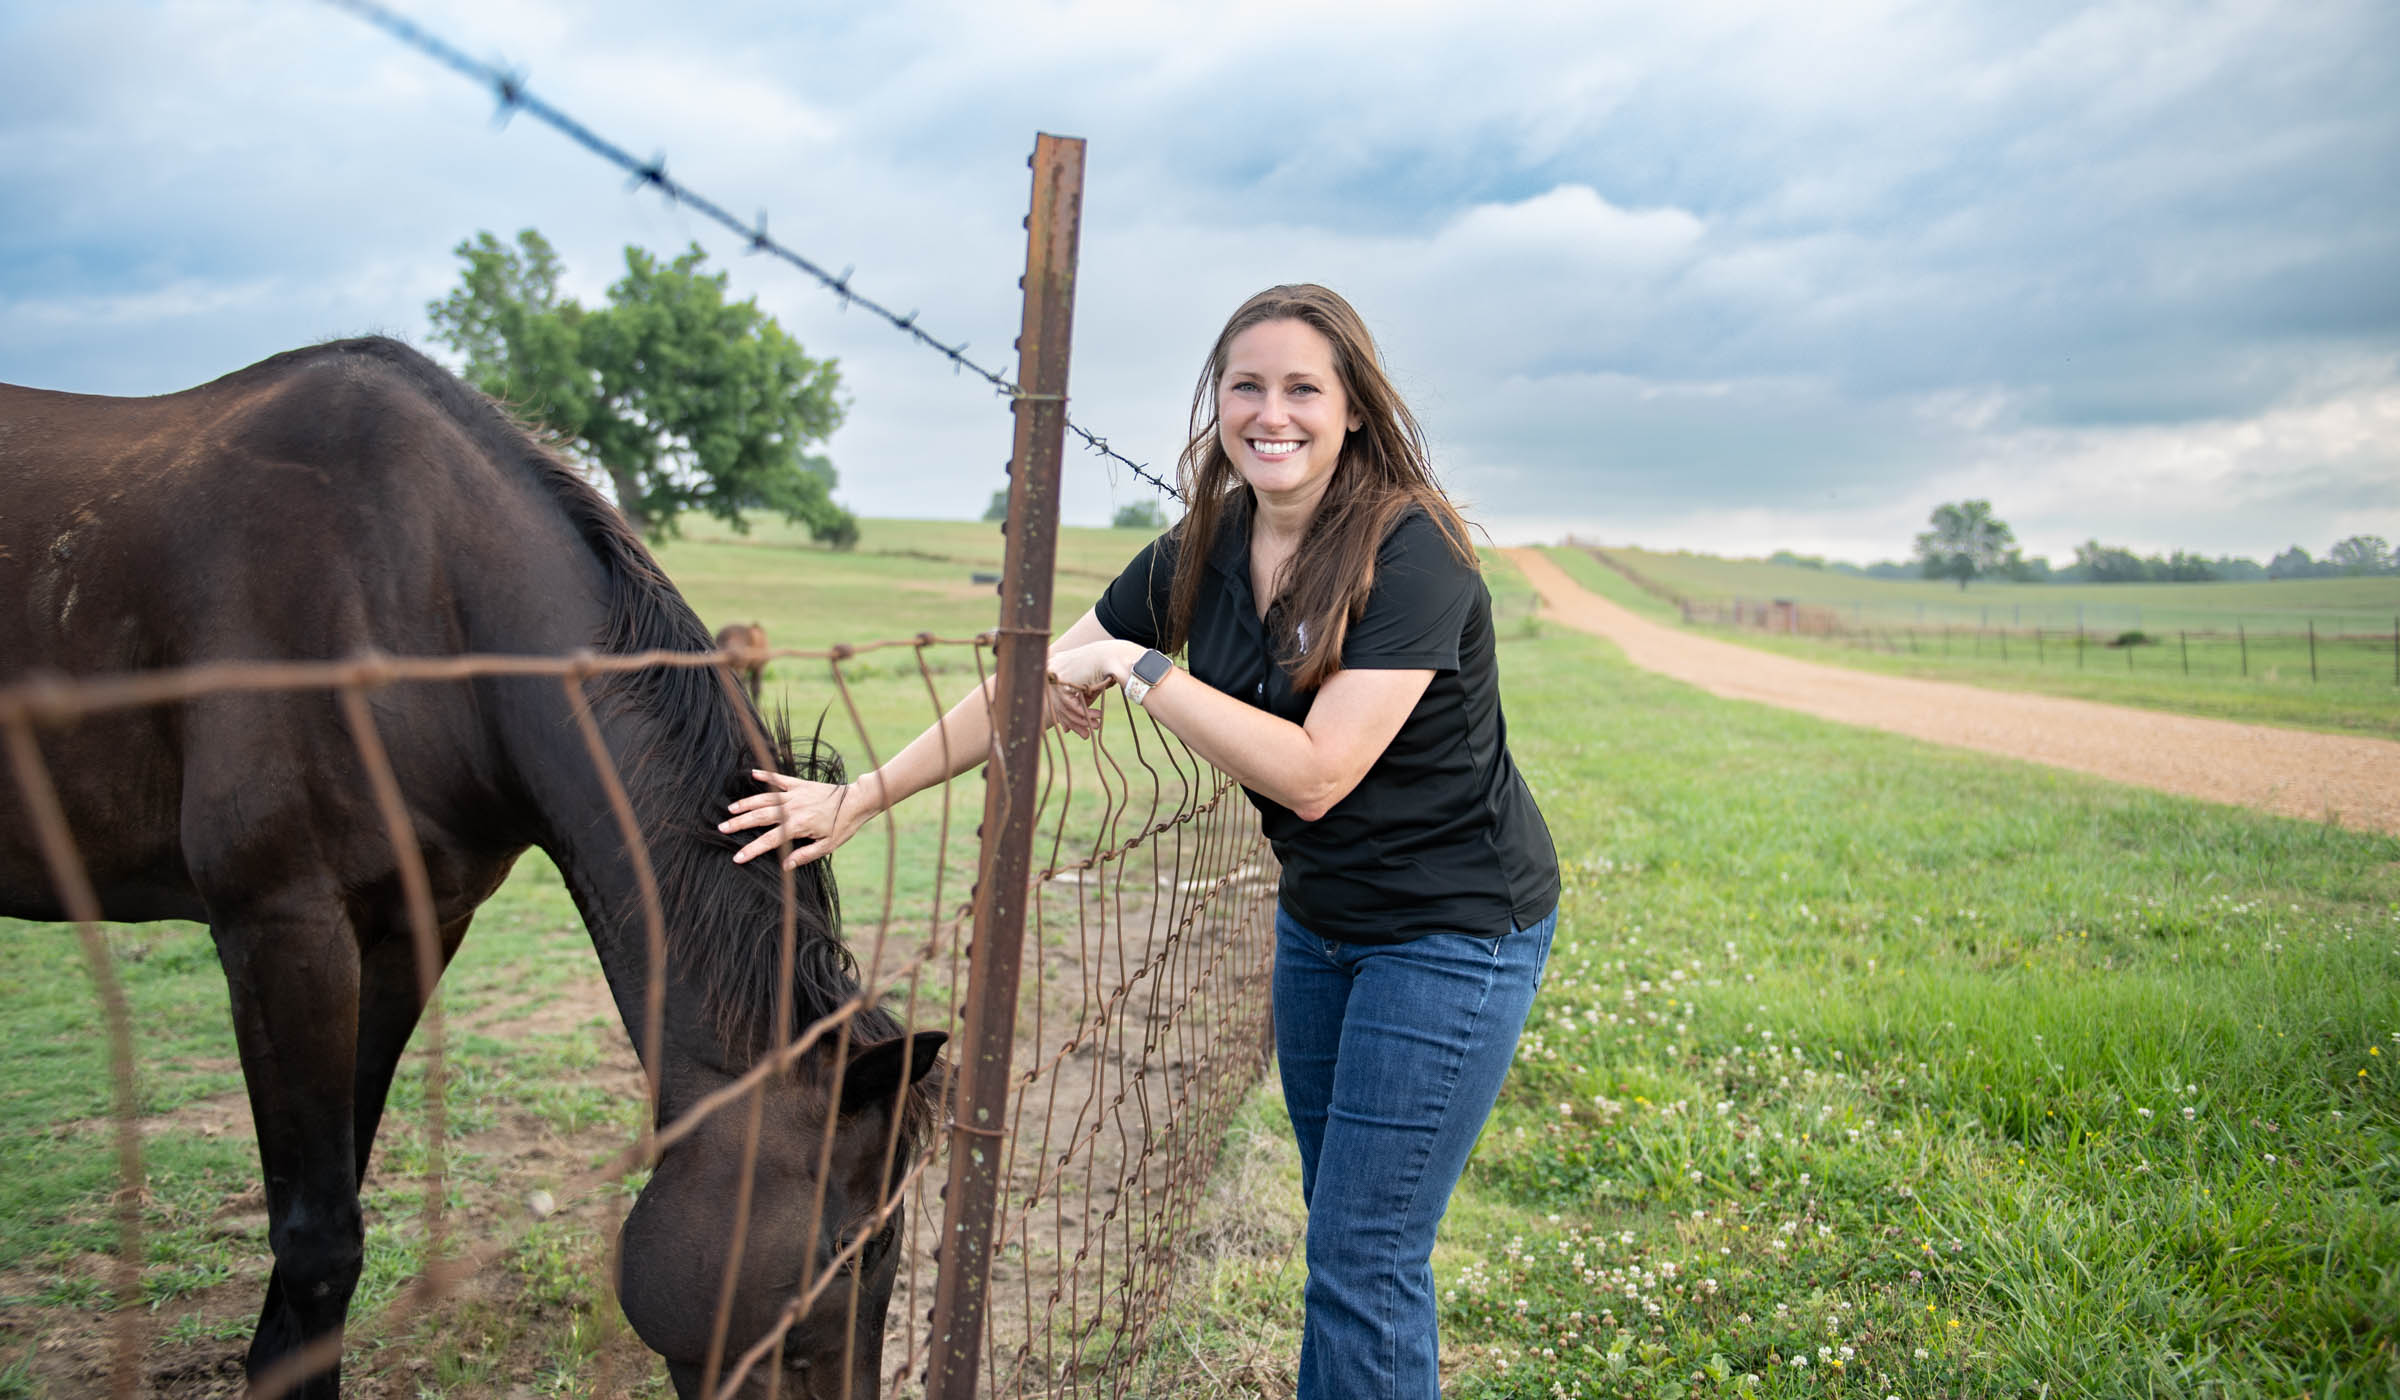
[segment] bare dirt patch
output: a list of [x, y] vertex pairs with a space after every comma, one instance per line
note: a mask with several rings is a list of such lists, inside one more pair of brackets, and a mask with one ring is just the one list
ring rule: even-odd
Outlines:
[[[523, 1243], [537, 1226], [560, 1234], [566, 1254], [597, 1274], [628, 1200], [604, 1184], [596, 1168], [626, 1144], [624, 1132], [608, 1123], [564, 1133], [530, 1109], [503, 1107], [471, 1131], [450, 1134], [449, 1161], [474, 1165], [450, 1177], [463, 1202], [446, 1215], [447, 1236], [495, 1263]], [[211, 1400], [243, 1393], [242, 1360], [270, 1267], [263, 1190], [253, 1181], [207, 1209], [202, 1238], [219, 1245], [231, 1276], [141, 1312], [142, 1356], [136, 1393], [145, 1400]], [[88, 1254], [0, 1274], [0, 1358], [13, 1365], [22, 1356], [35, 1395], [78, 1396], [110, 1393], [116, 1323], [104, 1297], [116, 1267], [107, 1255]], [[472, 1361], [480, 1336], [495, 1354], [507, 1347], [509, 1328], [494, 1320], [552, 1305], [529, 1297], [519, 1271], [489, 1265], [470, 1275], [425, 1318], [396, 1322], [371, 1307], [354, 1307], [344, 1367], [344, 1394], [366, 1400], [412, 1400], [436, 1377], [425, 1339], [430, 1328]], [[614, 1023], [615, 1007], [595, 967], [529, 998], [494, 1001], [450, 1022], [453, 1034], [464, 1027], [509, 1040], [564, 1033], [598, 1019]], [[390, 1165], [394, 1150], [422, 1149], [422, 1122], [389, 1116], [368, 1174], [370, 1229], [381, 1220], [407, 1239], [421, 1239], [421, 1176]], [[252, 1138], [247, 1098], [239, 1091], [201, 1099], [141, 1120], [145, 1140], [173, 1133]], [[644, 1085], [629, 1045], [612, 1030], [594, 1064], [556, 1077], [561, 1086], [593, 1085], [639, 1102]], [[620, 1325], [597, 1340], [603, 1366], [628, 1384], [655, 1369], [648, 1352]], [[490, 1388], [446, 1387], [445, 1394], [511, 1396], [532, 1394], [504, 1363]], [[104, 1135], [114, 1130], [109, 1120], [83, 1120], [60, 1130]], [[395, 1248], [388, 1240], [370, 1242], [370, 1255]]]
[[[1048, 1395], [1062, 1377], [1125, 1361], [1121, 1348], [1142, 1335], [1174, 1272], [1174, 1254], [1218, 1154], [1218, 1141], [1197, 1131], [1206, 1107], [1225, 1117], [1264, 1066], [1265, 1040], [1229, 1041], [1223, 1033], [1249, 1000], [1263, 1013], [1265, 964], [1253, 931], [1243, 930], [1275, 882], [1269, 862], [1239, 864], [1206, 907], [1190, 918], [1191, 899], [1209, 893], [1221, 873], [1069, 872], [1044, 887], [1041, 927], [1031, 929], [1013, 1053], [1010, 1131], [986, 1301], [986, 1394]], [[913, 1356], [904, 1326], [919, 1337], [934, 1301], [934, 1249], [940, 1238], [939, 1179], [911, 1205], [912, 1257], [895, 1292], [887, 1358]], [[891, 1368], [907, 1395], [921, 1361]]]
[[[1228, 880], [1225, 903], [1184, 922], [1175, 915], [1216, 878], [1061, 881], [1044, 893], [1045, 921], [1027, 952], [1015, 1068], [1041, 1070], [1015, 1099], [985, 1351], [1016, 1382], [1006, 1393], [1045, 1393], [1056, 1366], [1079, 1350], [1087, 1368], [1172, 1265], [1149, 1241], [1175, 1235], [1169, 1204], [1214, 1165], [1217, 1143], [1195, 1140], [1181, 1117], [1227, 1059], [1263, 1060], [1264, 1044], [1216, 1042], [1243, 976], [1264, 976], [1264, 962], [1225, 969], [1237, 922], [1273, 889], [1272, 867], [1254, 861]], [[411, 1400], [430, 1387], [457, 1397], [528, 1397], [556, 1386], [510, 1350], [565, 1328], [522, 1256], [538, 1233], [588, 1289], [602, 1274], [629, 1198], [601, 1172], [627, 1140], [615, 1122], [563, 1131], [534, 1107], [484, 1095], [470, 1107], [454, 1088], [447, 1146], [455, 1202], [446, 1215], [447, 1236], [484, 1262], [426, 1316], [397, 1320], [370, 1304], [354, 1308], [344, 1363], [344, 1394], [369, 1400]], [[144, 1311], [138, 1394], [144, 1400], [214, 1400], [242, 1393], [242, 1359], [270, 1269], [263, 1191], [251, 1181], [205, 1209], [208, 1233], [224, 1242], [228, 1276]], [[24, 1357], [33, 1395], [107, 1394], [115, 1347], [106, 1294], [115, 1262], [96, 1252], [0, 1275], [0, 1366]], [[535, 992], [493, 998], [446, 1018], [452, 1043], [470, 1033], [513, 1044], [591, 1037], [590, 1062], [547, 1077], [545, 1088], [601, 1090], [616, 1102], [642, 1102], [644, 1082], [596, 964]], [[885, 1371], [904, 1395], [924, 1365], [947, 1159], [933, 1162], [909, 1210], [912, 1251], [893, 1301]], [[407, 1243], [422, 1239], [424, 1115], [388, 1115], [368, 1177], [370, 1275]], [[658, 1375], [658, 1363], [603, 1304], [597, 1362], [569, 1389], [621, 1395]], [[247, 1098], [235, 1091], [195, 1101], [142, 1121], [145, 1138], [178, 1133], [251, 1139]], [[916, 1015], [921, 1029], [942, 1026], [944, 970], [929, 971]], [[113, 1123], [94, 1118], [61, 1129], [105, 1137]]]
[[2113, 781], [2387, 835], [2400, 835], [2400, 743], [2140, 710], [2087, 701], [1877, 674], [1818, 664], [1700, 637], [1652, 622], [1582, 588], [1536, 550], [1505, 550], [1538, 592], [1548, 617], [1616, 643], [1633, 663], [1728, 698], [1750, 700], [1939, 743], [2090, 773]]

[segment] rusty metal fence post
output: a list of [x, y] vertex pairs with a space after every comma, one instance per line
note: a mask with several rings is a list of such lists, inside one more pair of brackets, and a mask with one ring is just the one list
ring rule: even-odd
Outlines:
[[1018, 377], [1002, 599], [992, 702], [993, 719], [970, 954], [970, 992], [958, 1069], [946, 1207], [931, 1332], [927, 1400], [972, 1400], [977, 1385], [1020, 976], [1045, 691], [1084, 151], [1082, 139], [1039, 135], [1034, 155]]

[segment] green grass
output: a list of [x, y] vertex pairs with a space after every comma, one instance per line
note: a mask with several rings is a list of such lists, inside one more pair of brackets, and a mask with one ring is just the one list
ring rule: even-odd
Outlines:
[[2400, 576], [2176, 584], [2026, 584], [1979, 580], [1965, 589], [1941, 580], [1882, 580], [1800, 567], [1679, 552], [1608, 547], [1608, 552], [1660, 584], [1698, 600], [1787, 598], [1834, 609], [1863, 623], [2074, 628], [2079, 618], [2094, 632], [2139, 628], [2151, 631], [2231, 629], [2238, 618], [2257, 631], [2298, 632], [2314, 617], [2322, 631], [2340, 623], [2345, 630], [2378, 632], [2388, 640], [2400, 603]]
[[[1628, 667], [1605, 644], [1533, 622], [1522, 578], [1492, 571], [1515, 752], [1542, 800], [1568, 873], [1555, 959], [1502, 1105], [1453, 1208], [1436, 1261], [1453, 1395], [2358, 1396], [2393, 1392], [2400, 1286], [2400, 843], [2130, 790], [1719, 700]], [[45, 1329], [96, 1335], [104, 1323], [113, 1177], [105, 1054], [71, 929], [0, 923], [0, 1268], [14, 1281], [0, 1317], [0, 1395], [41, 1393], [33, 1349]], [[353, 1331], [350, 1373], [420, 1395], [585, 1394], [605, 1368], [659, 1390], [599, 1284], [606, 1239], [529, 1219], [510, 1193], [588, 1164], [511, 1161], [452, 1144], [450, 1201], [478, 1209], [504, 1254], [490, 1292], [406, 1329]], [[588, 1142], [621, 1141], [638, 1109], [579, 1078], [622, 1033], [606, 1020], [523, 1029], [592, 958], [554, 869], [530, 856], [483, 911], [446, 983], [454, 1131], [522, 1129]], [[1185, 1302], [1158, 1328], [1142, 1394], [1273, 1394], [1288, 1381], [1298, 1336], [1297, 1170], [1269, 1087], [1235, 1126]], [[249, 1141], [170, 1125], [149, 1136], [145, 1297], [162, 1345], [235, 1347], [263, 1282], [266, 1253]], [[988, 527], [894, 528], [880, 557], [698, 538], [669, 550], [670, 567], [736, 603], [747, 558], [759, 609], [789, 608], [792, 644], [952, 626], [874, 579], [948, 580]], [[110, 930], [141, 1030], [145, 1107], [192, 1117], [237, 1086], [220, 979], [204, 932], [164, 924]], [[422, 1065], [409, 1066], [368, 1203], [371, 1237], [362, 1311], [405, 1285], [421, 1252]], [[853, 928], [872, 927], [884, 853], [869, 834], [843, 862]], [[854, 580], [859, 610], [804, 627], [817, 570]], [[930, 860], [922, 828], [892, 858], [919, 890]], [[820, 704], [830, 683], [788, 662], [771, 679]], [[951, 853], [970, 850], [975, 813], [962, 801]], [[1086, 531], [1092, 560], [1139, 542]], [[894, 699], [879, 722], [904, 729], [923, 712]]]
[[[556, 868], [531, 852], [483, 909], [442, 987], [448, 1035], [448, 1207], [487, 1212], [511, 1244], [483, 1300], [462, 1302], [394, 1331], [354, 1325], [347, 1370], [355, 1377], [404, 1373], [421, 1394], [588, 1393], [608, 1351], [618, 1379], [663, 1385], [602, 1287], [608, 1240], [557, 1221], [529, 1224], [509, 1191], [520, 1167], [461, 1144], [511, 1124], [613, 1149], [637, 1130], [641, 1102], [584, 1075], [623, 1034], [612, 1018], [529, 1034], [522, 1025], [596, 964]], [[22, 1279], [45, 1324], [99, 1333], [112, 1302], [104, 1257], [116, 1244], [106, 1048], [72, 929], [0, 920], [0, 1244], [0, 1269]], [[1004, 541], [994, 525], [868, 521], [858, 551], [827, 552], [772, 524], [746, 537], [696, 519], [660, 555], [705, 621], [761, 620], [776, 646], [819, 648], [917, 635], [968, 638], [997, 621], [997, 594], [970, 573], [999, 570]], [[207, 1345], [246, 1337], [268, 1264], [262, 1214], [252, 1202], [258, 1162], [246, 1128], [229, 1134], [168, 1123], [145, 1135], [145, 1297], [164, 1345]], [[185, 924], [111, 926], [110, 943], [134, 1007], [143, 1111], [164, 1115], [241, 1091], [222, 978], [206, 931]], [[963, 905], [972, 876], [983, 784], [973, 775], [958, 784], [945, 845], [938, 798], [922, 796], [889, 825], [864, 832], [840, 861], [848, 928], [863, 957], [881, 927], [898, 943], [922, 938], [937, 869], [946, 873], [943, 907]], [[853, 724], [829, 662], [784, 660], [770, 668], [768, 704], [787, 707], [803, 731], [817, 724], [855, 770], [915, 735], [937, 713], [912, 654], [853, 657], [840, 668], [860, 721]], [[368, 1255], [352, 1319], [369, 1318], [414, 1278], [423, 1263], [424, 1061], [411, 1057], [397, 1078], [367, 1193]], [[1069, 622], [1147, 539], [1141, 531], [1067, 530], [1059, 543], [1059, 622]], [[975, 683], [974, 650], [954, 644], [927, 650], [934, 688], [945, 705]], [[20, 1376], [32, 1388], [30, 1334], [0, 1315], [0, 1395]], [[1107, 799], [1090, 776], [1045, 800], [1075, 802], [1079, 820]]]
[[[1568, 879], [1556, 950], [1512, 1077], [1453, 1208], [1436, 1261], [1452, 1395], [1466, 1396], [2367, 1396], [2400, 1385], [2400, 842], [2122, 788], [1713, 698], [1630, 667], [1602, 642], [1563, 634], [1504, 651], [1513, 749], [1551, 820]], [[1249, 1356], [1234, 1333], [1292, 1334], [1295, 1221], [1259, 1223], [1279, 1197], [1253, 1185], [1229, 1205], [1272, 1243], [1206, 1268], [1194, 1292], [1252, 1322], [1164, 1329], [1194, 1375], [1230, 1358], [1247, 1377], [1288, 1374], [1288, 1358]], [[1234, 1383], [1201, 1394], [1273, 1394], [1272, 1384]]]
[[[0, 1356], [16, 1356], [47, 1326], [98, 1337], [113, 1301], [104, 1256], [114, 1251], [116, 1173], [105, 1049], [71, 928], [0, 921], [0, 1053], [10, 1068], [0, 1089], [0, 1272], [18, 1281], [20, 1297], [0, 1301]], [[612, 1019], [566, 1023], [536, 1037], [511, 1029], [522, 1016], [540, 1011], [569, 978], [596, 976], [596, 961], [554, 868], [535, 852], [486, 905], [443, 985], [448, 1041], [446, 1200], [454, 1215], [477, 1206], [488, 1221], [504, 1179], [525, 1168], [462, 1148], [459, 1141], [509, 1119], [606, 1147], [629, 1142], [641, 1119], [641, 1100], [576, 1078], [623, 1036]], [[448, 1379], [424, 1393], [499, 1394], [540, 1374], [587, 1376], [599, 1337], [614, 1338], [620, 1354], [640, 1359], [603, 1287], [605, 1238], [561, 1242], [558, 1226], [524, 1228], [522, 1209], [502, 1198], [494, 1228], [526, 1234], [495, 1269], [491, 1289], [510, 1305], [463, 1304], [395, 1332], [354, 1328], [350, 1368], [359, 1377], [423, 1362]], [[232, 1132], [167, 1117], [145, 1133], [143, 1306], [154, 1317], [154, 1346], [235, 1346], [247, 1338], [269, 1264], [255, 1150], [244, 1119]], [[240, 1091], [223, 985], [206, 931], [186, 924], [110, 927], [119, 972], [136, 1007], [137, 1057], [145, 1112], [170, 1115]], [[367, 1192], [368, 1258], [352, 1317], [367, 1320], [414, 1278], [423, 1261], [425, 1060], [413, 1054], [396, 1081]], [[0, 1394], [41, 1394], [28, 1360], [0, 1371]], [[557, 1163], [552, 1181], [587, 1164], [569, 1157]], [[490, 1029], [472, 1029], [487, 1011], [499, 1018]], [[33, 1302], [35, 1318], [4, 1305]], [[25, 1389], [6, 1389], [20, 1369]]]
[[[2254, 723], [2400, 739], [2400, 686], [2393, 682], [2391, 636], [2337, 643], [2320, 637], [2321, 681], [2311, 681], [2306, 637], [2263, 632], [2240, 644], [2231, 632], [2182, 639], [2173, 631], [2153, 635], [2149, 644], [2114, 649], [2095, 640], [2078, 652], [2071, 633], [2037, 642], [2030, 634], [1978, 634], [1971, 625], [1921, 628], [1901, 619], [1870, 633], [1832, 637], [1788, 635], [1756, 627], [1694, 625], [1702, 634], [1802, 659], [1882, 673], [1953, 681], [1996, 689], [2030, 691]], [[1583, 586], [1662, 622], [1681, 623], [1677, 608], [1579, 549], [1553, 548], [1544, 553]], [[1746, 568], [1817, 577], [1815, 570], [1746, 564]], [[2381, 580], [2294, 581], [2291, 586], [2376, 583]], [[2179, 585], [2186, 589], [2264, 587], [2268, 585]]]

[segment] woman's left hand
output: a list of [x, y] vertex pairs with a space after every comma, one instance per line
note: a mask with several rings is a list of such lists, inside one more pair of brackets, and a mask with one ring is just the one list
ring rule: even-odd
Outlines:
[[1051, 654], [1048, 659], [1048, 673], [1052, 682], [1089, 703], [1120, 683], [1131, 663], [1126, 654], [1137, 660], [1142, 650], [1126, 642], [1111, 639], [1094, 642]]

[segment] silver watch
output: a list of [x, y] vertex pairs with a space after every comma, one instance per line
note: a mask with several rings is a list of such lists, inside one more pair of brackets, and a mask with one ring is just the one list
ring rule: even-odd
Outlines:
[[1130, 704], [1143, 705], [1150, 690], [1164, 680], [1173, 669], [1173, 664], [1167, 656], [1155, 649], [1147, 649], [1134, 665], [1123, 685], [1123, 691]]

